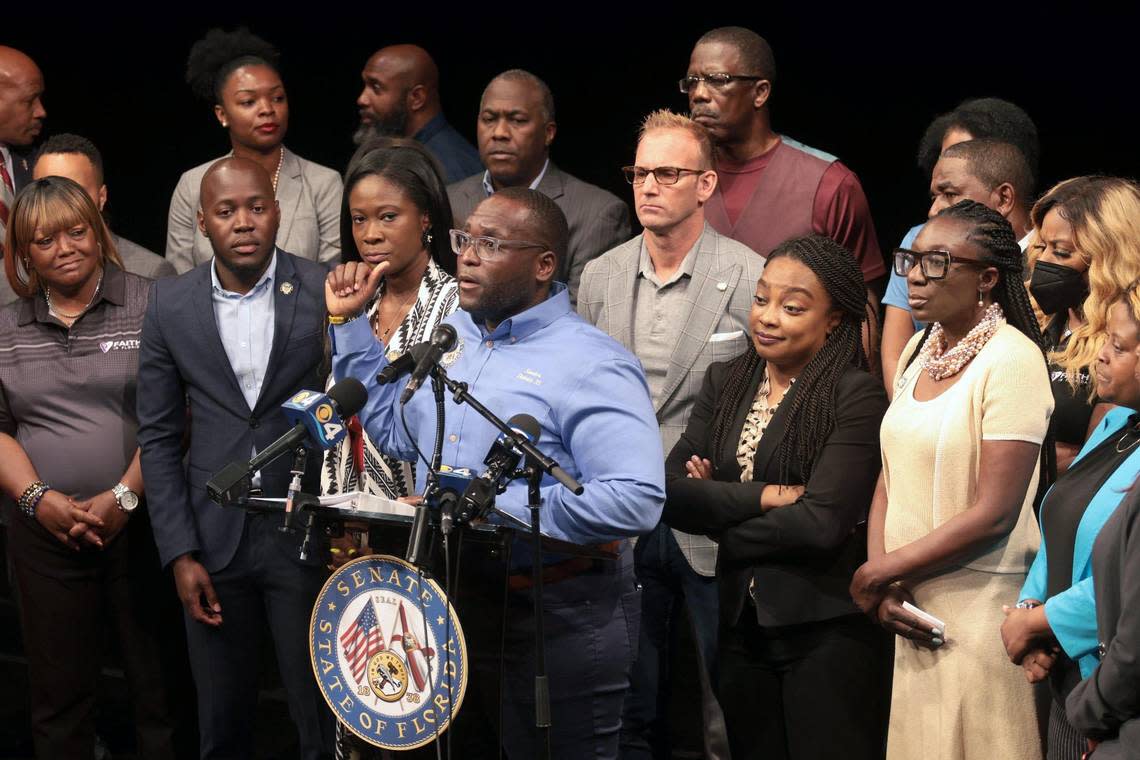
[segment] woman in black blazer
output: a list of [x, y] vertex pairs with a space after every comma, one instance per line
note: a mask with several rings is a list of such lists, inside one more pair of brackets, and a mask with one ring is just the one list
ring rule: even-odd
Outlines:
[[866, 558], [865, 519], [880, 468], [879, 425], [888, 403], [881, 384], [868, 374], [860, 340], [865, 301], [864, 282], [851, 254], [827, 237], [813, 236], [786, 241], [770, 255], [756, 291], [750, 318], [753, 349], [729, 363], [711, 365], [684, 434], [667, 459], [665, 521], [679, 530], [710, 535], [719, 542], [720, 631], [719, 692], [734, 760], [753, 758], [883, 757], [892, 654], [890, 638], [857, 610], [848, 593], [852, 573]]

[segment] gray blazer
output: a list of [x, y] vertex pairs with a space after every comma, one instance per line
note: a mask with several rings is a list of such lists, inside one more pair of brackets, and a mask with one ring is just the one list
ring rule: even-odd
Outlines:
[[[340, 216], [342, 193], [342, 180], [337, 172], [304, 159], [284, 148], [284, 156], [278, 181], [277, 195], [281, 216], [277, 239], [278, 247], [306, 259], [323, 263], [330, 267], [340, 260]], [[172, 197], [168, 218], [166, 258], [181, 274], [212, 258], [213, 252], [209, 242], [198, 229], [197, 216], [201, 181], [206, 171], [218, 158], [195, 167], [182, 175]]]
[[[566, 216], [570, 234], [568, 254], [560, 264], [557, 280], [567, 284], [572, 304], [576, 303], [579, 284], [584, 268], [588, 262], [628, 239], [630, 232], [629, 208], [624, 202], [611, 193], [562, 171], [552, 161], [536, 189], [554, 200]], [[488, 196], [482, 182], [485, 173], [479, 173], [448, 186], [447, 190], [456, 228], [462, 228], [467, 218], [477, 205]]]
[[[685, 430], [694, 402], [702, 388], [705, 372], [711, 363], [731, 360], [750, 348], [748, 320], [755, 286], [764, 268], [764, 259], [746, 246], [714, 231], [707, 223], [698, 244], [692, 277], [686, 291], [689, 302], [671, 357], [662, 394], [655, 404], [664, 450], [668, 454]], [[633, 322], [642, 237], [638, 236], [587, 264], [581, 279], [578, 306], [579, 314], [633, 351]], [[717, 545], [706, 537], [674, 531], [675, 537], [693, 569], [705, 577], [715, 575]]]
[[162, 277], [175, 276], [177, 272], [172, 264], [161, 256], [129, 240], [112, 233], [114, 243], [126, 271], [151, 279], [157, 279]]
[[1101, 661], [1091, 675], [1077, 685], [1067, 698], [1066, 709], [1070, 722], [1085, 735], [1104, 741], [1093, 754], [1094, 760], [1140, 759], [1140, 488], [1134, 487], [1104, 525], [1095, 542], [1092, 559], [1099, 647]]

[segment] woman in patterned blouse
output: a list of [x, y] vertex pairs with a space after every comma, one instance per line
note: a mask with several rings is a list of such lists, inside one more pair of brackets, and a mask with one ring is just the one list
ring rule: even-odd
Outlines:
[[[435, 162], [419, 144], [408, 140], [384, 139], [362, 147], [350, 163], [346, 174], [341, 226], [343, 261], [391, 262], [375, 299], [366, 310], [374, 332], [393, 360], [418, 342], [427, 341], [434, 327], [458, 307], [457, 284], [448, 271], [454, 271], [454, 257], [447, 238], [453, 220], [444, 184]], [[322, 493], [334, 494], [358, 490], [394, 499], [409, 496], [415, 480], [413, 463], [394, 460], [379, 451], [353, 418], [349, 436], [327, 453], [322, 474]], [[334, 547], [334, 565], [368, 551], [353, 540]]]
[[733, 361], [711, 365], [684, 434], [667, 458], [665, 522], [685, 532], [711, 535], [719, 542], [719, 694], [733, 758], [881, 758], [888, 704], [891, 640], [858, 611], [846, 591], [852, 574], [867, 555], [864, 522], [879, 470], [878, 427], [887, 405], [883, 388], [868, 372], [861, 342], [866, 293], [854, 257], [835, 242], [819, 235], [789, 240], [773, 250], [757, 285], [750, 320], [752, 348]]

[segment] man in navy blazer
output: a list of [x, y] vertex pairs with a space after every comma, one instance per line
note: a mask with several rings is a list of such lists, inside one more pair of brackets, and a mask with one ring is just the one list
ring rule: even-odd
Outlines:
[[[179, 277], [155, 281], [144, 322], [140, 359], [138, 405], [143, 472], [156, 542], [164, 565], [171, 565], [185, 613], [190, 659], [198, 694], [202, 758], [254, 757], [253, 727], [262, 639], [269, 629], [304, 758], [319, 758], [332, 746], [332, 721], [310, 672], [306, 630], [313, 602], [325, 578], [323, 550], [306, 563], [299, 560], [299, 536], [280, 532], [281, 518], [217, 505], [206, 496], [205, 481], [230, 462], [248, 459], [290, 429], [279, 406], [299, 390], [323, 388], [324, 267], [275, 249], [279, 214], [270, 177], [263, 169], [247, 159], [225, 158], [212, 166], [202, 180], [198, 224], [213, 246], [214, 258]], [[251, 482], [267, 496], [285, 496], [292, 457], [285, 456], [262, 469]], [[319, 456], [308, 461], [306, 490], [314, 493], [319, 471]]]

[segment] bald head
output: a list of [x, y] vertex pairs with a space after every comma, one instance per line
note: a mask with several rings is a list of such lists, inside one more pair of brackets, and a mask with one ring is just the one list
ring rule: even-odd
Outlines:
[[46, 113], [41, 101], [44, 88], [42, 73], [32, 59], [20, 51], [10, 47], [0, 46], [0, 143], [13, 146], [29, 146], [40, 133]]
[[363, 89], [357, 101], [361, 122], [354, 139], [358, 146], [381, 136], [410, 137], [440, 113], [438, 68], [429, 54], [421, 47], [409, 44], [387, 46], [377, 51], [369, 58], [362, 72]]
[[199, 229], [209, 241], [215, 255], [216, 271], [224, 288], [236, 292], [248, 292], [264, 272], [274, 252], [279, 220], [279, 212], [270, 176], [260, 165], [248, 159], [231, 157], [213, 163], [203, 177], [200, 188]]

